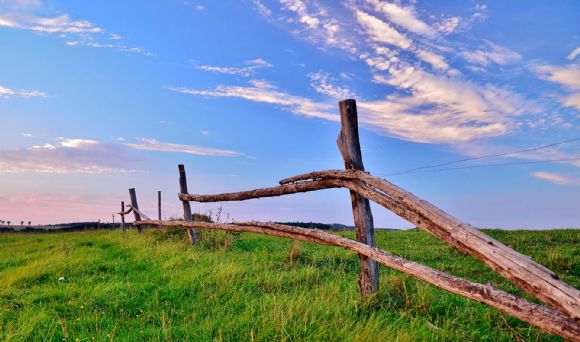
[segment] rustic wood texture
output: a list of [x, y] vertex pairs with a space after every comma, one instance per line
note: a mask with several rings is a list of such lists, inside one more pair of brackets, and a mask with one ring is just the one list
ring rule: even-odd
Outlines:
[[181, 193], [179, 195], [179, 199], [183, 201], [206, 202], [238, 201], [242, 201], [252, 199], [270, 197], [275, 197], [290, 194], [306, 192], [324, 189], [344, 187], [342, 181], [334, 179], [327, 179], [323, 180], [317, 180], [310, 182], [304, 182], [296, 184], [290, 184], [267, 188], [263, 188], [246, 191], [226, 193], [220, 194], [204, 195]]
[[240, 192], [210, 195], [194, 195], [180, 194], [180, 199], [203, 202], [237, 201], [263, 197], [268, 197], [333, 188], [343, 187], [356, 192], [360, 195], [379, 204], [424, 230], [453, 246], [472, 255], [501, 275], [548, 305], [578, 321], [580, 302], [580, 292], [559, 279], [555, 273], [472, 227], [456, 219], [430, 204], [384, 180], [372, 176], [362, 171], [331, 170], [315, 172], [282, 180], [280, 186]]
[[[426, 201], [421, 199], [389, 182], [364, 172], [356, 171], [347, 172], [338, 170], [331, 170], [301, 175], [280, 182], [285, 184], [302, 179], [313, 179], [317, 181], [325, 179], [334, 179], [353, 180], [359, 183], [345, 183], [352, 191], [354, 187], [364, 196], [378, 203], [426, 231], [455, 247], [472, 255], [490, 267], [495, 271], [527, 292], [535, 296], [548, 305], [580, 322], [580, 291], [561, 281], [554, 272], [535, 262], [530, 258], [515, 251], [467, 224], [462, 222]], [[367, 184], [365, 188], [360, 184]]]
[[[151, 220], [147, 215], [142, 212], [137, 208], [130, 206], [131, 210], [139, 215], [141, 219], [138, 221], [151, 221]], [[146, 225], [138, 224], [134, 224], [140, 227], [143, 227], [148, 225]]]
[[[135, 223], [141, 220], [141, 216], [139, 215], [138, 208], [138, 204], [137, 199], [136, 192], [134, 188], [130, 188], [129, 191], [131, 203], [131, 208], [133, 208], [134, 219]], [[143, 230], [142, 226], [138, 226], [138, 231], [140, 234]]]
[[580, 327], [574, 320], [551, 309], [530, 302], [491, 286], [468, 281], [388, 253], [375, 247], [371, 247], [363, 243], [315, 229], [308, 229], [269, 223], [253, 222], [230, 224], [222, 224], [199, 222], [171, 221], [159, 221], [145, 220], [134, 223], [138, 225], [152, 225], [165, 228], [178, 227], [189, 229], [193, 227], [238, 232], [247, 232], [263, 234], [309, 242], [342, 247], [367, 257], [387, 266], [420, 279], [444, 290], [487, 304], [535, 326], [573, 341], [580, 341]]
[[[364, 167], [363, 163], [358, 131], [358, 117], [356, 105], [356, 101], [352, 99], [339, 101], [339, 107], [341, 122], [341, 130], [337, 140], [337, 144], [343, 158], [346, 170], [359, 170], [364, 171]], [[353, 191], [350, 191], [350, 197], [354, 221], [356, 240], [372, 247], [375, 246], [374, 227], [374, 223], [369, 200]], [[362, 254], [360, 254], [359, 288], [362, 296], [374, 295], [378, 291], [379, 277], [377, 263], [373, 260]]]
[[[188, 193], [187, 184], [186, 174], [185, 169], [183, 164], [178, 164], [179, 177], [180, 193], [186, 194]], [[191, 207], [189, 201], [183, 200], [182, 199], [182, 203], [184, 212], [184, 221], [192, 221], [192, 214]], [[195, 244], [198, 238], [197, 231], [193, 228], [187, 230], [188, 238], [191, 244]]]

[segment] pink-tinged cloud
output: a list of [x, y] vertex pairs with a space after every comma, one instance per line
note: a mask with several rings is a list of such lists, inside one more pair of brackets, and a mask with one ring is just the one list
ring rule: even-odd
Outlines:
[[34, 172], [43, 173], [57, 173], [61, 174], [72, 173], [90, 173], [94, 174], [135, 172], [135, 169], [127, 168], [127, 164], [136, 159], [130, 156], [122, 145], [104, 144], [94, 140], [59, 138], [57, 142], [38, 145], [25, 149], [18, 149], [0, 150], [0, 172], [9, 173]]

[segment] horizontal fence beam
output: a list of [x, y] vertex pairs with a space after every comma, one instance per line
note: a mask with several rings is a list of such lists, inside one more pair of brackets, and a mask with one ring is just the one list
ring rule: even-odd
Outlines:
[[179, 194], [179, 198], [183, 201], [210, 202], [233, 201], [241, 201], [255, 198], [270, 197], [331, 188], [346, 188], [364, 197], [377, 203], [447, 243], [475, 257], [504, 277], [550, 306], [576, 321], [580, 321], [580, 292], [559, 279], [555, 273], [469, 225], [464, 223], [431, 204], [385, 180], [372, 176], [366, 172], [353, 170], [329, 170], [309, 173], [282, 180], [279, 186], [239, 192], [209, 195]]
[[580, 335], [580, 328], [574, 320], [546, 307], [538, 305], [488, 285], [480, 284], [456, 277], [409, 260], [396, 256], [374, 247], [343, 237], [324, 232], [316, 229], [308, 229], [269, 223], [253, 222], [230, 224], [225, 224], [198, 222], [145, 220], [134, 223], [138, 225], [149, 225], [161, 228], [181, 228], [186, 229], [199, 228], [237, 232], [244, 232], [257, 233], [308, 242], [341, 247], [366, 256], [384, 265], [415, 277], [444, 290], [487, 304], [511, 315], [521, 320], [545, 330], [571, 340], [577, 340]]

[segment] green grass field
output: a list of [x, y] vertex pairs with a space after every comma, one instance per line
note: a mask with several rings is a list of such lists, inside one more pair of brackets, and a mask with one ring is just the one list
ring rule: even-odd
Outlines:
[[[134, 340], [257, 341], [288, 340], [405, 341], [424, 340], [443, 341], [562, 340], [484, 305], [447, 293], [427, 284], [381, 266], [380, 290], [377, 296], [363, 302], [359, 298], [357, 280], [358, 257], [347, 250], [249, 234], [237, 235], [212, 232], [202, 244], [194, 247], [187, 245], [183, 234], [166, 236], [152, 230], [143, 234], [100, 231], [78, 233], [28, 234], [0, 234], [0, 340], [9, 341], [75, 340], [86, 341]], [[474, 281], [485, 282], [517, 294], [523, 293], [472, 258], [457, 252], [424, 232], [414, 231], [377, 231], [377, 245], [393, 253]], [[490, 235], [556, 271], [564, 280], [576, 288], [580, 287], [580, 230], [554, 231], [487, 231]]]

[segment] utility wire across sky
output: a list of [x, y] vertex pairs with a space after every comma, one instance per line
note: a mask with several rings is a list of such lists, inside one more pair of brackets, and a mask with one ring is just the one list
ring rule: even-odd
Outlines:
[[580, 160], [580, 157], [576, 157], [556, 159], [541, 160], [522, 162], [514, 162], [500, 163], [477, 165], [473, 165], [460, 167], [442, 168], [437, 168], [444, 166], [471, 161], [476, 160], [506, 156], [540, 150], [560, 145], [577, 141], [580, 141], [580, 137], [564, 140], [548, 144], [520, 150], [513, 151], [461, 159], [437, 164], [428, 165], [391, 173], [382, 174], [378, 174], [378, 176], [387, 176], [407, 174], [436, 172], [449, 170], [453, 170], [477, 168], [514, 165], [545, 163], [560, 162]]

